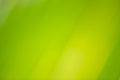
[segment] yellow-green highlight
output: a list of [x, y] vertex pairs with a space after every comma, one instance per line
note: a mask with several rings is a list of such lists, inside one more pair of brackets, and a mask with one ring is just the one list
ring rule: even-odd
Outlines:
[[1, 0], [0, 3], [0, 80], [119, 80], [120, 76], [120, 46], [119, 42], [120, 42], [119, 37], [120, 33], [119, 22], [120, 17], [119, 12], [119, 1], [117, 0], [59, 0]]

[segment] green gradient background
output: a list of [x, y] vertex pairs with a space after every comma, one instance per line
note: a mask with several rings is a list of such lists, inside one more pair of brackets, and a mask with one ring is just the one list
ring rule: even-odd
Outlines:
[[120, 21], [120, 0], [0, 0], [0, 80], [119, 80], [120, 78]]

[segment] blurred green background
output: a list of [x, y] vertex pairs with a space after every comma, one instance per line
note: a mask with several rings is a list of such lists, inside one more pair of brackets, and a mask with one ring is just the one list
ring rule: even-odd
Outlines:
[[120, 78], [120, 21], [120, 0], [0, 0], [0, 80], [119, 80]]

